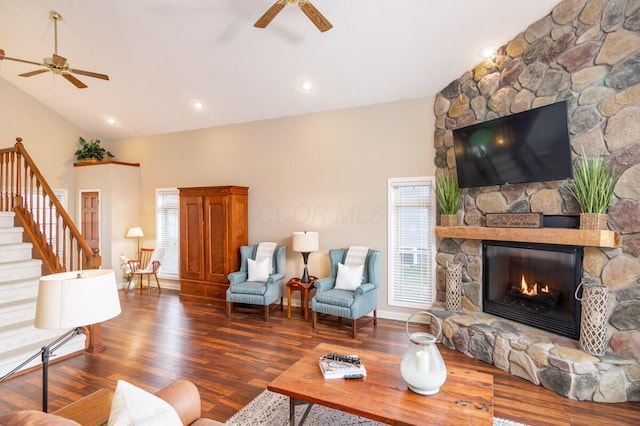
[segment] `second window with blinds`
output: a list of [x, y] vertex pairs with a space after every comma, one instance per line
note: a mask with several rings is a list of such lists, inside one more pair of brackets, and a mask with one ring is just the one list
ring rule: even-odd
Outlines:
[[166, 248], [160, 270], [158, 275], [164, 278], [179, 279], [179, 192], [176, 188], [156, 189], [156, 216], [157, 214], [156, 226], [157, 246]]
[[434, 191], [435, 179], [431, 177], [421, 177], [417, 178], [390, 178], [388, 182], [388, 239], [389, 243], [388, 258], [388, 305], [426, 309], [431, 307], [436, 299], [435, 227], [435, 200]]

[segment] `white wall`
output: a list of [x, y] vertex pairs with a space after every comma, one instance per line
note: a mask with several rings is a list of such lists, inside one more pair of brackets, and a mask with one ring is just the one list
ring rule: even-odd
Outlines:
[[69, 196], [69, 211], [72, 212], [74, 207], [74, 184], [73, 171], [74, 153], [79, 147], [78, 140], [83, 134], [82, 130], [39, 102], [4, 79], [0, 78], [0, 148], [10, 148], [16, 143], [16, 137], [21, 137], [25, 147], [53, 189], [67, 189]]
[[[435, 154], [432, 142], [434, 129], [433, 98], [422, 98], [366, 107], [343, 110], [118, 141], [110, 143], [108, 147], [121, 161], [140, 162], [142, 197], [141, 225], [145, 232], [145, 245], [152, 246], [155, 238], [155, 189], [169, 187], [223, 185], [249, 186], [249, 242], [274, 241], [291, 247], [291, 234], [295, 231], [311, 230], [320, 232], [320, 252], [310, 254], [309, 267], [311, 275], [322, 276], [328, 273], [329, 265], [327, 251], [331, 248], [366, 245], [383, 251], [382, 282], [379, 311], [393, 310], [387, 304], [387, 178], [392, 177], [409, 177], [433, 175]], [[302, 272], [302, 255], [288, 250], [288, 277], [300, 276]]]
[[[75, 197], [78, 201], [78, 208], [75, 217], [81, 218], [80, 193], [84, 192], [97, 191], [99, 195], [100, 223], [100, 250], [103, 268], [113, 269], [119, 282], [122, 282], [123, 272], [120, 267], [120, 255], [123, 254], [131, 259], [137, 259], [137, 240], [125, 237], [127, 230], [139, 223], [140, 202], [140, 171], [138, 167], [119, 164], [99, 164], [74, 168], [76, 191]], [[77, 221], [80, 230], [80, 221]]]

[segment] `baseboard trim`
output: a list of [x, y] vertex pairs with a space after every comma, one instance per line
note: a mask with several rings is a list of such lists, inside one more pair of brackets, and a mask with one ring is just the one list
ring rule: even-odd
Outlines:
[[[399, 321], [405, 321], [415, 312], [397, 312], [386, 310], [382, 310], [378, 309], [377, 314], [378, 318], [394, 320]], [[160, 284], [162, 289], [174, 290], [179, 291], [180, 289], [180, 281], [176, 280], [170, 280], [160, 278]], [[301, 301], [297, 298], [292, 301], [291, 306], [297, 308], [301, 308]], [[283, 303], [286, 308], [288, 302], [285, 296]], [[124, 287], [126, 287], [126, 283], [124, 283]]]

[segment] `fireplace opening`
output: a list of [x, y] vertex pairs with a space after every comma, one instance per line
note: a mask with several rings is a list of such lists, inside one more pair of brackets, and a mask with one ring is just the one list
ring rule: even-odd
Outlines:
[[580, 321], [580, 303], [575, 297], [575, 292], [582, 278], [583, 248], [579, 246], [493, 241], [483, 241], [483, 311], [495, 315], [575, 339], [579, 339]]

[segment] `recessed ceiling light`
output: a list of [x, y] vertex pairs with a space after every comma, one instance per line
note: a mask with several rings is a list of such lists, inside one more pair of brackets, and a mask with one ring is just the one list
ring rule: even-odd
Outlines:
[[489, 58], [495, 54], [495, 48], [491, 47], [484, 47], [481, 52], [481, 56], [484, 58]]
[[192, 102], [192, 107], [196, 110], [203, 110], [204, 108], [204, 103], [202, 103], [202, 102], [197, 100]]
[[105, 120], [109, 125], [114, 126], [118, 124], [117, 120], [115, 118], [111, 117], [105, 117]]
[[302, 80], [300, 83], [300, 87], [304, 90], [306, 91], [310, 91], [312, 89], [312, 85], [310, 81], [306, 80]]

